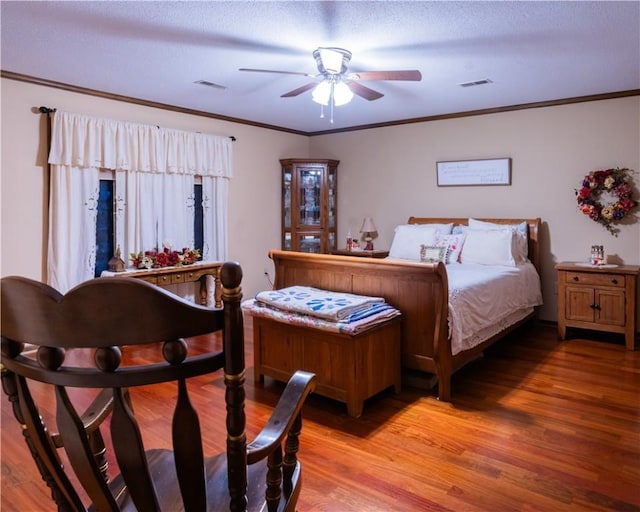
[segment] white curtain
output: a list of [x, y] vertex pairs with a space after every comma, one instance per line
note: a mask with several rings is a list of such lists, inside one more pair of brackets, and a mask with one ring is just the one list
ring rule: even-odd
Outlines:
[[194, 203], [193, 191], [196, 176], [202, 176], [204, 217], [204, 261], [224, 261], [227, 257], [227, 223], [228, 181], [232, 175], [232, 146], [230, 138], [167, 129], [64, 112], [56, 112], [53, 118], [51, 150], [49, 157], [51, 168], [50, 219], [48, 257], [48, 283], [62, 292], [94, 276], [95, 265], [97, 204], [100, 168], [115, 170], [115, 194], [114, 201], [116, 244], [120, 246], [123, 259], [128, 260], [130, 253], [162, 247], [165, 242], [178, 250], [184, 247], [193, 247]]
[[57, 289], [66, 291], [82, 281], [93, 277], [96, 257], [96, 226], [99, 185], [99, 169], [95, 167], [80, 168], [71, 166], [51, 165], [50, 194], [48, 260], [48, 282]]

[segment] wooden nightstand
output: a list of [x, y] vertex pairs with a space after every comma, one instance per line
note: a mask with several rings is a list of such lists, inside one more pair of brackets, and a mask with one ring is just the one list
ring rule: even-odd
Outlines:
[[635, 347], [637, 278], [640, 271], [640, 266], [631, 265], [609, 266], [593, 266], [569, 262], [556, 264], [558, 275], [558, 334], [561, 340], [565, 340], [567, 327], [571, 327], [611, 332], [624, 334], [626, 347], [632, 351]]
[[388, 256], [389, 252], [388, 250], [374, 250], [370, 251], [362, 250], [354, 250], [350, 251], [346, 249], [339, 249], [331, 252], [331, 254], [336, 255], [359, 257], [385, 258]]

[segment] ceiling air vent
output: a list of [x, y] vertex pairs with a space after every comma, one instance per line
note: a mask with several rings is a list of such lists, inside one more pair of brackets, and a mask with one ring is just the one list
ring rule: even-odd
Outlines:
[[483, 85], [493, 83], [492, 80], [488, 79], [481, 79], [479, 80], [471, 81], [458, 84], [460, 85], [458, 86], [465, 87], [469, 87]]
[[194, 82], [194, 84], [198, 84], [218, 89], [225, 89], [228, 87], [204, 80], [199, 80]]

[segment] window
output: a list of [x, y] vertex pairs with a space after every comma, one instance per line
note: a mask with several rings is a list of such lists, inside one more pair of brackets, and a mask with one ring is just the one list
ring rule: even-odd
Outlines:
[[[108, 261], [119, 248], [123, 260], [132, 252], [158, 247], [160, 241], [166, 240], [178, 247], [196, 247], [195, 238], [202, 239], [203, 259], [209, 261], [224, 261], [227, 257], [227, 219], [229, 182], [232, 177], [232, 143], [231, 138], [108, 119], [95, 118], [81, 114], [56, 111], [52, 118], [51, 143], [48, 160], [50, 173], [49, 230], [47, 253], [47, 283], [62, 293], [95, 276], [97, 269], [108, 267]], [[103, 189], [99, 232], [97, 226], [101, 178], [113, 181], [111, 192]], [[196, 193], [202, 200], [202, 211], [195, 201]], [[196, 226], [194, 220], [196, 206], [200, 213]], [[196, 182], [201, 183], [202, 190], [193, 190]], [[105, 170], [111, 176], [103, 177], [101, 170]], [[99, 238], [101, 247], [95, 247]]]
[[[95, 277], [100, 277], [103, 271], [108, 270], [109, 259], [115, 254], [114, 239], [114, 192], [115, 182], [109, 171], [102, 171], [99, 188], [97, 220], [96, 225], [96, 246]], [[204, 245], [204, 224], [203, 192], [201, 183], [195, 183], [194, 188], [194, 248], [198, 249], [202, 256]], [[122, 254], [122, 258], [127, 266], [129, 255]]]

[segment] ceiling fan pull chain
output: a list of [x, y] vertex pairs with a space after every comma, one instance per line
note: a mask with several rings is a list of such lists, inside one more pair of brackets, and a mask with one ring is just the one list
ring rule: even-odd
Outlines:
[[334, 80], [331, 80], [330, 99], [329, 97], [330, 109], [330, 123], [333, 124], [334, 120], [333, 116], [334, 110], [334, 87], [335, 83]]

